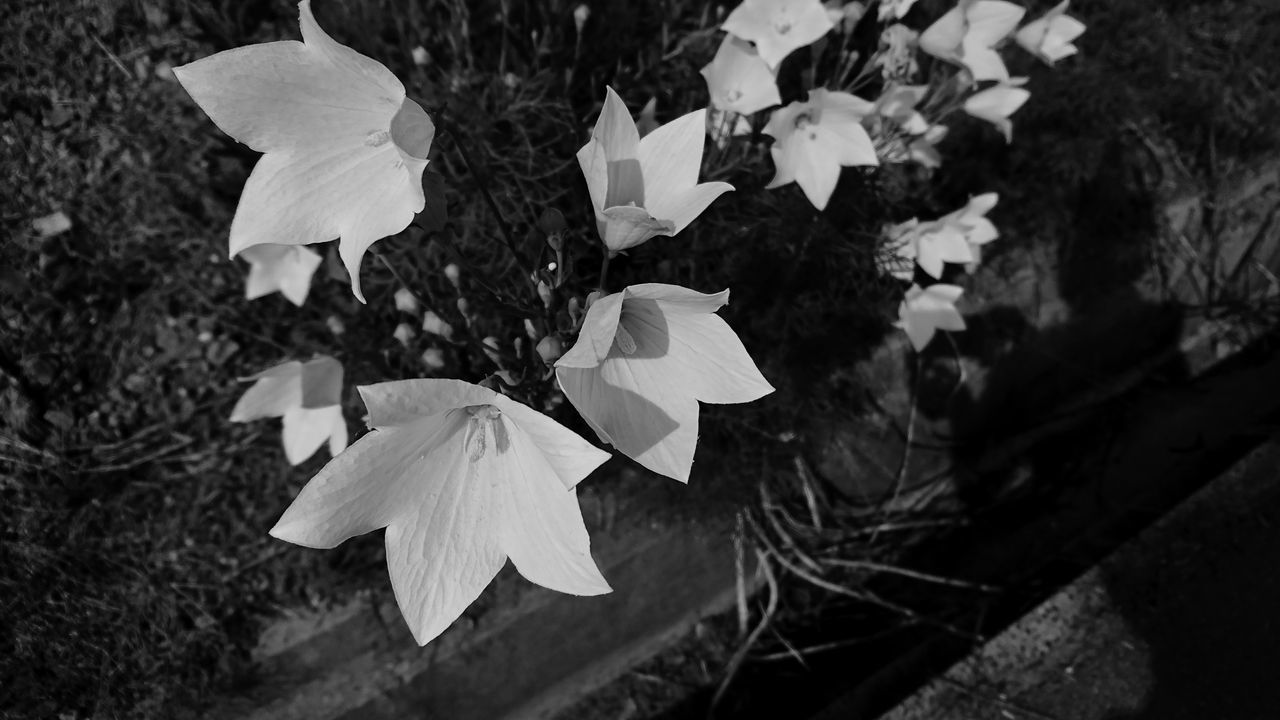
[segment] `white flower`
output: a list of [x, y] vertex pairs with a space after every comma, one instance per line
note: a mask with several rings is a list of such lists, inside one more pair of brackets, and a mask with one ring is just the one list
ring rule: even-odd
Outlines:
[[948, 128], [942, 125], [931, 125], [923, 134], [912, 139], [907, 148], [909, 159], [927, 168], [936, 168], [941, 166], [941, 155], [935, 146], [947, 136]]
[[919, 33], [897, 22], [884, 29], [880, 35], [878, 48], [871, 60], [873, 66], [880, 67], [883, 80], [887, 83], [908, 83], [919, 71], [916, 53], [919, 41]]
[[734, 188], [723, 182], [698, 183], [706, 131], [705, 110], [694, 111], [658, 128], [641, 139], [635, 123], [620, 97], [609, 87], [605, 103], [590, 140], [577, 154], [595, 210], [598, 230], [611, 255], [640, 244], [657, 235], [676, 235], [722, 194]]
[[911, 281], [915, 274], [917, 251], [917, 229], [920, 223], [916, 217], [902, 223], [885, 227], [883, 231], [885, 237], [884, 248], [888, 253], [877, 255], [877, 265], [881, 272], [903, 281]]
[[713, 109], [747, 115], [771, 106], [781, 104], [781, 100], [773, 72], [749, 43], [732, 35], [726, 35], [712, 61], [700, 71], [706, 82]]
[[397, 310], [403, 312], [411, 314], [417, 314], [419, 310], [419, 304], [417, 299], [413, 292], [407, 288], [402, 287], [395, 292], [394, 296], [394, 300]]
[[338, 455], [347, 445], [347, 427], [341, 411], [342, 365], [331, 357], [319, 356], [308, 362], [289, 361], [242, 380], [255, 382], [238, 401], [230, 418], [232, 422], [246, 422], [268, 417], [284, 417], [282, 438], [286, 457], [293, 466], [309, 458], [328, 440], [330, 455]]
[[996, 205], [999, 197], [997, 193], [990, 192], [971, 197], [966, 206], [943, 217], [940, 222], [954, 226], [961, 230], [972, 255], [969, 270], [981, 261], [981, 247], [998, 238], [1000, 232], [986, 216]]
[[786, 56], [795, 50], [813, 43], [832, 30], [834, 26], [821, 0], [744, 0], [730, 14], [722, 25], [721, 29], [745, 40], [754, 42], [761, 57], [770, 68], [776, 68]]
[[1049, 65], [1053, 65], [1056, 61], [1075, 54], [1078, 50], [1072, 41], [1084, 33], [1086, 26], [1078, 20], [1065, 14], [1070, 0], [1064, 0], [1040, 18], [1029, 23], [1017, 31], [1015, 39], [1020, 46]]
[[749, 136], [752, 132], [752, 126], [745, 116], [734, 112], [720, 110], [713, 108], [707, 114], [707, 133], [720, 149], [726, 147], [732, 137]]
[[457, 380], [415, 379], [359, 387], [373, 430], [327, 464], [303, 489], [270, 532], [275, 538], [312, 548], [330, 549], [351, 537], [384, 528], [388, 571], [399, 607], [418, 643], [425, 644], [443, 632], [480, 593], [510, 557], [520, 575], [539, 585], [574, 595], [596, 595], [611, 591], [590, 555], [589, 540], [576, 498], [575, 485], [610, 456], [542, 414], [490, 390]]
[[1004, 136], [1007, 143], [1012, 141], [1012, 123], [1008, 118], [1030, 98], [1030, 92], [1011, 83], [994, 86], [976, 93], [965, 100], [962, 108], [970, 115], [993, 124]]
[[875, 103], [875, 110], [879, 116], [892, 121], [904, 132], [911, 135], [921, 135], [929, 130], [929, 123], [916, 108], [929, 91], [929, 85], [887, 85]]
[[923, 32], [918, 43], [923, 51], [941, 59], [957, 63], [968, 69], [975, 81], [1009, 80], [1008, 72], [995, 46], [1013, 32], [1025, 13], [1025, 9], [1004, 0], [960, 0], [959, 4]]
[[295, 305], [302, 306], [307, 298], [314, 273], [322, 262], [322, 256], [305, 247], [271, 244], [262, 244], [247, 248], [238, 255], [250, 263], [250, 269], [246, 282], [246, 299], [252, 300], [278, 291]]
[[763, 378], [735, 333], [714, 311], [728, 302], [728, 291], [707, 295], [677, 286], [644, 283], [598, 299], [590, 306], [576, 344], [556, 362], [556, 377], [566, 396], [601, 438], [648, 469], [687, 483], [698, 437], [699, 401], [719, 404], [749, 402], [774, 391], [771, 385]]
[[901, 20], [910, 10], [918, 0], [880, 0], [878, 12], [878, 21], [885, 22], [891, 20]]
[[844, 166], [875, 166], [879, 164], [873, 143], [861, 123], [863, 118], [875, 110], [872, 103], [845, 92], [834, 92], [819, 88], [810, 91], [807, 102], [794, 102], [773, 112], [764, 131], [775, 139], [771, 152], [777, 172], [767, 188], [774, 188], [793, 182], [798, 183], [811, 203], [820, 211], [826, 207]]
[[370, 244], [404, 229], [425, 204], [421, 180], [435, 128], [421, 107], [406, 97], [404, 87], [386, 67], [332, 40], [316, 23], [307, 0], [299, 3], [303, 42], [281, 41], [228, 50], [174, 69], [177, 78], [195, 101], [224, 132], [263, 154], [246, 183], [230, 231], [230, 255], [263, 243], [301, 245], [340, 239], [340, 254], [350, 275], [354, 294], [363, 302], [359, 279], [359, 264]]
[[965, 329], [965, 322], [954, 305], [964, 291], [959, 286], [945, 284], [934, 284], [924, 288], [914, 285], [908, 290], [899, 308], [899, 321], [895, 324], [905, 331], [917, 353], [925, 348], [938, 330], [961, 331]]

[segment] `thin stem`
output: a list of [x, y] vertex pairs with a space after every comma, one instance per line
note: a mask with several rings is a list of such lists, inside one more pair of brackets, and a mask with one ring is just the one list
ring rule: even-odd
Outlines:
[[607, 248], [604, 249], [603, 255], [599, 273], [598, 289], [602, 292], [606, 292], [606, 282], [611, 258], [611, 254]]
[[500, 227], [503, 243], [521, 268], [531, 267], [528, 260], [518, 247], [513, 231], [500, 210], [489, 188], [487, 173], [481, 173], [464, 138], [441, 113], [439, 122], [443, 129], [448, 130], [460, 155], [470, 174], [474, 177], [485, 201]]

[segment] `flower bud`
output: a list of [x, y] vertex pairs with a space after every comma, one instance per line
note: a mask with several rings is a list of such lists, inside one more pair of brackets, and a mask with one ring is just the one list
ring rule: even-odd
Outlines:
[[496, 364], [501, 364], [501, 356], [499, 352], [500, 347], [498, 338], [491, 336], [487, 336], [481, 341], [484, 348], [484, 353], [490, 360]]
[[457, 264], [449, 263], [444, 268], [444, 274], [451, 284], [456, 288], [460, 287], [461, 270]]
[[582, 306], [582, 302], [575, 296], [570, 298], [567, 304], [567, 308], [570, 319], [576, 328], [583, 314]]
[[431, 370], [436, 371], [444, 369], [446, 365], [445, 357], [443, 351], [438, 348], [428, 348], [421, 356], [424, 364]]
[[451, 338], [454, 332], [452, 326], [433, 311], [427, 311], [424, 315], [422, 327], [423, 331], [442, 337], [447, 340]]
[[538, 295], [545, 307], [550, 307], [554, 300], [554, 295], [550, 286], [544, 281], [539, 281], [537, 285], [537, 291]]
[[585, 309], [589, 309], [593, 303], [604, 295], [603, 291], [597, 290], [588, 294], [585, 301]]
[[581, 34], [586, 23], [590, 15], [590, 8], [584, 3], [577, 6], [574, 11], [573, 15], [577, 33]]
[[464, 297], [458, 297], [456, 303], [456, 305], [459, 312], [464, 318], [469, 318], [471, 314], [470, 311], [471, 310], [469, 301]]
[[396, 328], [393, 334], [396, 340], [407, 348], [415, 336], [413, 328], [407, 323], [400, 323]]
[[341, 319], [331, 314], [326, 320], [326, 323], [331, 333], [336, 336], [339, 336], [345, 333], [345, 325]]
[[406, 288], [401, 288], [394, 293], [394, 298], [396, 307], [398, 311], [414, 314], [418, 313], [419, 307], [417, 299], [411, 291]]
[[524, 328], [527, 336], [532, 340], [537, 340], [541, 337], [533, 320], [527, 317], [524, 321]]
[[546, 365], [551, 365], [563, 355], [563, 345], [559, 338], [553, 335], [548, 335], [539, 342], [536, 348], [538, 354]]

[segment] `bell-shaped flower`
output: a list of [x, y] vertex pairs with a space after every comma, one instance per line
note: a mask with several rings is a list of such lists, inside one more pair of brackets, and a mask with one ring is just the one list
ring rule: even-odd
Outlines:
[[[941, 220], [919, 223], [914, 220], [892, 228], [888, 232], [897, 257], [914, 259], [921, 269], [931, 277], [941, 278], [946, 263], [965, 264], [973, 262], [974, 258], [963, 227], [955, 223], [949, 223]], [[910, 277], [896, 272], [890, 272], [901, 279], [909, 281]]]
[[1011, 142], [1013, 129], [1010, 116], [1020, 108], [1030, 97], [1030, 92], [1023, 88], [1015, 86], [1016, 80], [1010, 83], [997, 85], [975, 93], [966, 99], [963, 105], [964, 111], [974, 117], [991, 123], [1003, 134], [1007, 142]]
[[454, 379], [412, 379], [359, 387], [372, 430], [327, 464], [300, 493], [270, 532], [273, 537], [307, 547], [329, 549], [352, 537], [384, 528], [387, 565], [397, 603], [418, 644], [425, 644], [445, 630], [481, 592], [510, 558], [521, 576], [544, 587], [576, 595], [597, 595], [611, 591], [591, 557], [588, 538], [574, 487], [610, 456], [539, 412], [485, 388]]
[[961, 331], [965, 329], [965, 322], [955, 305], [963, 291], [959, 286], [944, 284], [935, 284], [922, 288], [915, 284], [908, 290], [899, 308], [899, 319], [896, 326], [904, 330], [916, 351], [921, 351], [927, 346], [938, 330]]
[[1026, 12], [1024, 8], [1003, 0], [960, 0], [957, 5], [924, 31], [920, 37], [919, 46], [925, 52], [941, 59], [963, 65], [970, 73], [974, 81], [1005, 81], [1009, 79], [1008, 71], [995, 46], [1013, 32]]
[[760, 56], [770, 68], [776, 68], [787, 55], [818, 40], [835, 27], [821, 0], [743, 0], [728, 16], [720, 28], [724, 31], [755, 44]]
[[667, 284], [640, 284], [596, 300], [590, 305], [576, 344], [556, 362], [556, 377], [567, 398], [602, 439], [653, 472], [688, 482], [698, 435], [699, 401], [720, 404], [749, 402], [774, 391], [762, 376], [737, 336], [715, 312], [728, 301], [728, 291], [706, 294]]
[[358, 269], [364, 253], [375, 241], [402, 231], [426, 204], [421, 181], [435, 126], [420, 106], [407, 98], [402, 83], [383, 65], [334, 41], [316, 23], [307, 0], [299, 3], [303, 41], [280, 41], [228, 50], [174, 69], [179, 82], [220, 129], [262, 155], [246, 183], [230, 229], [230, 255], [259, 244], [303, 245], [340, 238], [340, 255], [350, 275], [354, 294], [363, 302]]
[[1028, 52], [1034, 55], [1047, 64], [1052, 65], [1057, 61], [1077, 53], [1078, 49], [1072, 42], [1085, 32], [1086, 27], [1081, 21], [1065, 14], [1070, 0], [1064, 0], [1060, 4], [1049, 10], [1040, 18], [1029, 23], [1016, 32], [1015, 41]]
[[307, 298], [314, 273], [323, 260], [320, 255], [305, 247], [273, 244], [263, 244], [246, 248], [238, 255], [250, 263], [250, 269], [246, 281], [246, 299], [251, 300], [278, 292], [298, 307], [302, 306]]
[[717, 110], [726, 111], [747, 115], [781, 103], [781, 98], [777, 87], [774, 73], [751, 44], [733, 35], [726, 35], [712, 61], [700, 71], [707, 84], [711, 106]]
[[902, 20], [918, 0], [880, 0], [878, 11], [878, 20], [881, 22], [887, 22], [893, 20]]
[[999, 197], [997, 193], [990, 192], [971, 197], [966, 206], [943, 217], [940, 222], [957, 228], [962, 232], [971, 254], [970, 269], [981, 262], [982, 246], [998, 238], [999, 233], [996, 227], [986, 216], [997, 204]]
[[341, 395], [343, 380], [343, 366], [331, 357], [319, 356], [309, 362], [288, 361], [242, 380], [255, 382], [238, 401], [230, 418], [232, 422], [244, 422], [271, 417], [282, 417], [282, 439], [286, 457], [292, 465], [300, 464], [312, 455], [327, 441], [331, 455], [337, 455], [346, 447], [348, 435], [346, 423], [341, 410]]
[[577, 154], [595, 210], [598, 230], [611, 256], [656, 236], [677, 234], [722, 194], [734, 188], [722, 182], [698, 183], [706, 132], [706, 109], [692, 112], [660, 127], [642, 138], [622, 99], [610, 87], [605, 103], [590, 140]]
[[810, 91], [807, 102], [794, 102], [772, 114], [763, 132], [775, 138], [771, 150], [776, 170], [775, 178], [766, 187], [774, 188], [793, 182], [798, 183], [808, 199], [819, 211], [825, 208], [838, 181], [843, 166], [875, 166], [879, 164], [873, 142], [862, 124], [863, 118], [875, 111], [873, 104], [854, 95], [817, 88]]
[[875, 111], [878, 116], [891, 121], [904, 132], [910, 135], [921, 135], [928, 131], [930, 126], [928, 122], [916, 108], [930, 90], [928, 85], [890, 85], [885, 87], [881, 95], [875, 102]]

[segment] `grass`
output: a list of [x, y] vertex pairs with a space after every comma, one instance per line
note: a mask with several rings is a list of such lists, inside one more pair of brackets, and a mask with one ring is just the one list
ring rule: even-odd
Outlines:
[[[332, 603], [363, 585], [384, 583], [379, 538], [366, 536], [327, 554], [301, 551], [270, 540], [264, 533], [323, 459], [290, 469], [281, 456], [276, 425], [226, 422], [240, 388], [234, 379], [283, 359], [329, 352], [346, 363], [348, 385], [422, 374], [417, 354], [393, 341], [395, 279], [370, 257], [363, 273], [370, 306], [356, 304], [330, 258], [305, 308], [295, 309], [277, 296], [251, 303], [242, 300], [242, 269], [225, 259], [226, 234], [238, 194], [256, 156], [218, 133], [170, 78], [165, 69], [230, 47], [297, 36], [293, 4], [140, 0], [30, 2], [12, 3], [0, 21], [0, 197], [5, 197], [0, 275], [0, 710], [16, 717], [193, 717], [214, 693], [254, 681], [250, 652], [261, 625], [283, 607]], [[614, 265], [614, 282], [660, 281], [734, 293], [725, 313], [779, 391], [770, 404], [708, 413], [706, 448], [747, 473], [783, 473], [794, 446], [776, 439], [784, 433], [806, 434], [864, 402], [865, 389], [843, 373], [887, 332], [896, 288], [876, 276], [869, 237], [884, 220], [947, 211], [977, 190], [998, 189], [1006, 200], [996, 215], [1010, 243], [1031, 242], [1046, 213], [1065, 224], [1074, 199], [1136, 127], [1161, 139], [1186, 166], [1203, 175], [1276, 149], [1277, 70], [1266, 54], [1278, 44], [1276, 14], [1265, 2], [1082, 1], [1072, 7], [1092, 25], [1079, 57], [1052, 71], [1028, 66], [1036, 96], [1016, 119], [1024, 140], [1007, 149], [983, 127], [961, 127], [945, 147], [948, 163], [929, 186], [908, 175], [847, 173], [839, 193], [854, 199], [819, 219], [794, 188], [764, 193], [766, 159], [758, 146], [722, 171], [738, 187], [679, 238], [656, 241]], [[609, 83], [636, 107], [652, 95], [664, 121], [705, 102], [697, 70], [714, 52], [716, 11], [692, 0], [595, 5], [580, 44], [566, 3], [363, 2], [317, 1], [319, 20], [340, 39], [385, 62], [430, 106], [444, 105], [490, 177], [502, 212], [524, 239], [544, 207], [559, 207], [570, 221], [578, 267], [588, 283], [598, 260], [589, 246], [591, 220], [573, 157]], [[432, 164], [444, 176], [457, 245], [479, 269], [505, 266], [497, 228], [460, 157], [446, 149]], [[440, 268], [459, 258], [453, 244], [412, 231], [377, 245], [425, 296], [451, 297]], [[470, 284], [484, 332], [511, 341], [519, 324]], [[707, 480], [689, 496], [728, 505], [749, 501], [750, 484]], [[44, 240], [31, 231], [31, 219], [59, 210], [73, 219], [73, 230]], [[481, 359], [450, 351], [448, 373], [475, 379], [485, 371]], [[426, 68], [412, 65], [410, 50], [421, 44], [433, 60]], [[363, 411], [349, 392], [347, 416]]]

